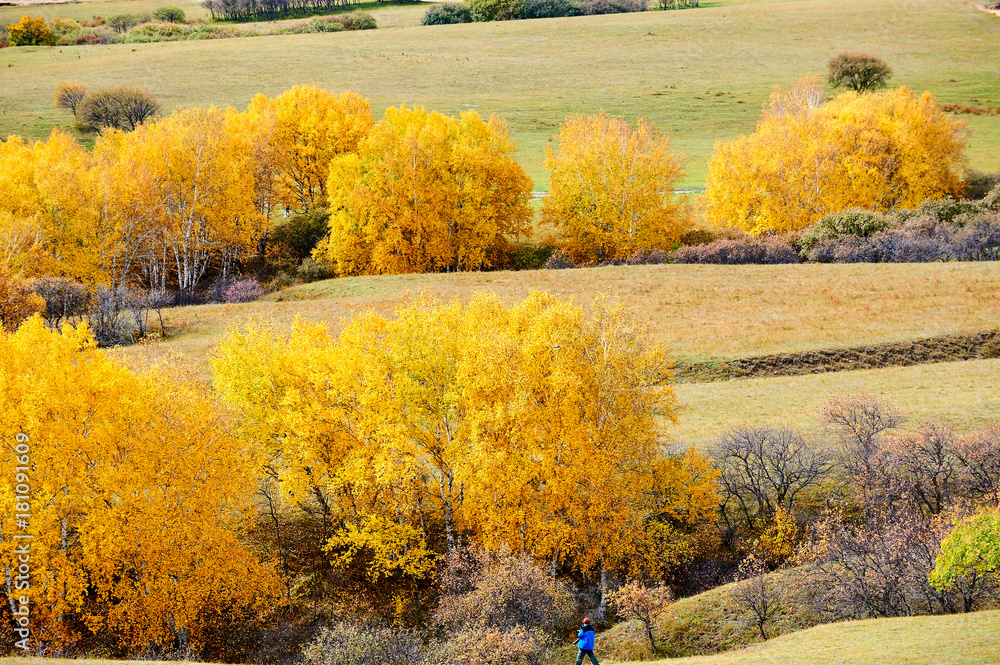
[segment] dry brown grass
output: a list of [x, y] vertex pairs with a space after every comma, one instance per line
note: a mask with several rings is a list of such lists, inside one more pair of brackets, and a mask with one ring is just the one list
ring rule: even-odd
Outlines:
[[924, 337], [996, 327], [1000, 316], [1000, 263], [933, 263], [923, 264], [740, 266], [663, 265], [569, 270], [418, 275], [345, 278], [295, 287], [257, 302], [240, 305], [214, 305], [173, 309], [164, 313], [169, 340], [123, 352], [133, 356], [172, 352], [203, 372], [209, 352], [228, 327], [255, 318], [271, 320], [279, 327], [288, 327], [297, 315], [312, 321], [326, 321], [336, 330], [341, 320], [368, 309], [388, 314], [410, 300], [415, 293], [425, 292], [444, 301], [467, 300], [477, 291], [492, 290], [508, 301], [523, 299], [532, 290], [546, 291], [587, 304], [602, 292], [619, 296], [649, 326], [653, 337], [670, 346], [679, 360], [694, 361], [851, 346]]

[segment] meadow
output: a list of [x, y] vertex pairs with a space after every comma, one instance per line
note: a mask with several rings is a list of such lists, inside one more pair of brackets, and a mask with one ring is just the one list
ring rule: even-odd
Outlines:
[[296, 317], [329, 323], [335, 332], [343, 319], [369, 309], [388, 315], [420, 293], [445, 301], [467, 300], [478, 291], [491, 290], [509, 302], [522, 299], [532, 291], [547, 291], [561, 298], [572, 298], [585, 305], [601, 293], [620, 297], [649, 329], [653, 338], [669, 347], [678, 361], [685, 362], [854, 346], [995, 328], [1000, 305], [1000, 265], [992, 262], [952, 263], [914, 264], [804, 264], [771, 266], [660, 265], [529, 271], [351, 277], [299, 285], [247, 304], [209, 305], [163, 310], [168, 340], [123, 353], [145, 353], [145, 349], [171, 352], [189, 360], [193, 367], [204, 368], [209, 351], [230, 326], [252, 319], [265, 319], [287, 328]]
[[798, 665], [805, 663], [812, 665], [983, 665], [1000, 661], [1000, 647], [995, 639], [1000, 629], [1000, 611], [988, 611], [959, 615], [865, 620], [823, 625], [779, 637], [762, 644], [737, 651], [717, 655], [654, 661], [661, 665]]
[[[545, 147], [567, 114], [606, 112], [650, 118], [671, 136], [675, 149], [690, 157], [684, 187], [702, 187], [713, 143], [752, 130], [762, 105], [773, 88], [809, 74], [823, 75], [830, 56], [846, 50], [875, 52], [895, 69], [894, 84], [933, 92], [942, 103], [1000, 105], [1000, 19], [960, 0], [885, 0], [875, 3], [862, 0], [730, 0], [689, 10], [495, 23], [419, 27], [424, 6], [389, 6], [374, 11], [382, 29], [355, 33], [291, 35], [206, 41], [76, 47], [24, 47], [0, 51], [0, 135], [46, 136], [52, 127], [70, 125], [69, 115], [52, 107], [52, 90], [59, 81], [70, 80], [92, 87], [120, 85], [143, 86], [159, 97], [167, 108], [210, 104], [244, 106], [256, 92], [273, 95], [301, 82], [337, 90], [352, 89], [371, 99], [377, 114], [390, 105], [417, 104], [451, 114], [467, 109], [505, 117], [521, 150], [518, 158], [541, 191], [548, 188], [542, 164]], [[983, 170], [1000, 170], [1000, 116], [963, 116], [969, 127], [968, 164]], [[152, 8], [153, 0], [89, 3], [32, 9], [35, 14], [79, 17]], [[0, 8], [0, 24], [16, 21], [26, 11], [19, 6]], [[197, 17], [200, 10], [190, 3], [181, 5]]]

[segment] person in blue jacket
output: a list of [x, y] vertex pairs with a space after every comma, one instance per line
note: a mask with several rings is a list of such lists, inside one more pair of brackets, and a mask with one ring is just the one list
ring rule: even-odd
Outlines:
[[593, 652], [595, 640], [594, 641], [595, 634], [594, 629], [589, 618], [585, 618], [577, 636], [578, 655], [576, 661], [576, 665], [581, 665], [585, 656], [588, 656], [593, 665], [600, 665]]

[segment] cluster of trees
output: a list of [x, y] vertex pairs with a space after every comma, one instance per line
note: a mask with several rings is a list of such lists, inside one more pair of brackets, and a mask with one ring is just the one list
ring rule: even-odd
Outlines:
[[[1000, 431], [996, 426], [964, 436], [939, 423], [925, 421], [912, 430], [905, 429], [905, 417], [888, 401], [863, 394], [832, 398], [822, 414], [832, 440], [810, 437], [798, 430], [764, 425], [739, 427], [721, 437], [712, 453], [720, 475], [720, 521], [724, 528], [724, 541], [750, 552], [741, 574], [748, 580], [737, 589], [735, 600], [746, 608], [766, 640], [768, 625], [785, 601], [788, 591], [767, 577], [768, 570], [792, 564], [810, 589], [806, 597], [822, 620], [901, 616], [970, 611], [1000, 596], [1000, 567], [991, 562], [988, 540], [979, 535], [991, 518], [1000, 482]], [[950, 534], [964, 519], [985, 507], [988, 511]], [[980, 547], [981, 559], [974, 557], [973, 547]]]
[[786, 92], [774, 92], [753, 133], [718, 145], [709, 163], [706, 196], [708, 220], [719, 225], [734, 225], [753, 234], [792, 231], [805, 228], [825, 215], [855, 206], [881, 212], [898, 207], [914, 208], [925, 200], [961, 195], [964, 190], [962, 179], [963, 124], [943, 113], [929, 92], [919, 96], [905, 88], [879, 93], [846, 93], [825, 104], [822, 86], [807, 79]]
[[[262, 645], [261, 627], [282, 619], [272, 607], [330, 601], [334, 594], [352, 600], [352, 616], [379, 616], [407, 626], [423, 623], [434, 606], [446, 653], [472, 653], [484, 640], [478, 610], [503, 595], [504, 610], [492, 619], [496, 638], [513, 622], [531, 653], [550, 644], [578, 599], [552, 577], [589, 579], [602, 609], [613, 578], [629, 574], [662, 575], [665, 569], [696, 557], [714, 520], [717, 475], [705, 457], [668, 449], [658, 423], [675, 415], [668, 360], [619, 305], [597, 300], [591, 317], [574, 305], [538, 293], [509, 308], [492, 295], [478, 295], [469, 305], [435, 305], [421, 300], [389, 319], [367, 314], [351, 322], [338, 337], [300, 322], [287, 337], [254, 324], [224, 340], [213, 357], [214, 396], [159, 365], [140, 372], [125, 368], [96, 349], [86, 326], [53, 331], [35, 317], [12, 333], [0, 332], [2, 437], [26, 436], [30, 447], [31, 516], [27, 532], [33, 536], [31, 598], [35, 649], [73, 651], [99, 643], [116, 654], [194, 652], [205, 658], [240, 660]], [[545, 608], [547, 624], [530, 617], [514, 622], [509, 608], [519, 603]], [[4, 535], [17, 532], [15, 502], [6, 502], [0, 514]], [[17, 541], [4, 537], [0, 557], [13, 562]], [[18, 465], [14, 445], [2, 452], [12, 469]], [[12, 474], [0, 481], [10, 496], [18, 479]], [[533, 598], [519, 596], [528, 587], [539, 590]]]
[[[649, 8], [647, 0], [468, 0], [467, 2], [439, 5], [429, 8], [422, 20], [422, 25], [434, 25], [478, 22], [579, 16], [639, 12], [645, 11]], [[685, 0], [681, 2], [665, 0], [659, 4], [663, 10], [689, 6], [697, 6], [697, 0]]]
[[79, 126], [85, 130], [96, 131], [106, 128], [112, 128], [124, 131], [133, 131], [141, 124], [149, 120], [159, 112], [161, 105], [148, 91], [124, 87], [86, 91], [85, 87], [79, 84], [59, 83], [54, 91], [54, 106], [71, 112]]
[[201, 5], [210, 11], [213, 20], [217, 19], [235, 21], [267, 21], [302, 16], [331, 13], [337, 9], [358, 3], [360, 0], [203, 0]]

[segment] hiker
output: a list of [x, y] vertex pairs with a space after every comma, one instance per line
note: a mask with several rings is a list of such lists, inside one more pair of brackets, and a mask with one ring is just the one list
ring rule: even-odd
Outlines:
[[593, 665], [600, 665], [593, 652], [595, 635], [593, 627], [589, 618], [584, 618], [583, 624], [578, 633], [577, 640], [577, 644], [579, 649], [576, 661], [576, 665], [581, 665], [586, 654]]

